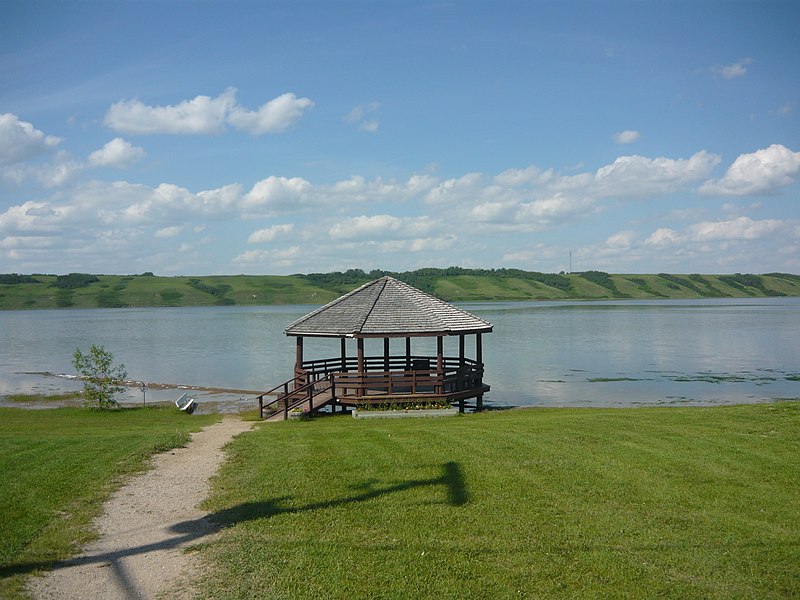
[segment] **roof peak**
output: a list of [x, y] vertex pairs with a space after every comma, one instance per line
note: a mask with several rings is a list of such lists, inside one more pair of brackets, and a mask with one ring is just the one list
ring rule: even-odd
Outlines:
[[491, 332], [492, 324], [389, 275], [385, 275], [359, 287], [290, 324], [285, 331], [286, 335], [305, 336], [356, 337], [394, 337], [450, 335]]

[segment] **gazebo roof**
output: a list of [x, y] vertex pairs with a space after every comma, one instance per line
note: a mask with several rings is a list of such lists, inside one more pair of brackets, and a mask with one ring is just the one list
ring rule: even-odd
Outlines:
[[431, 336], [488, 333], [493, 329], [491, 324], [467, 312], [389, 276], [385, 276], [366, 284], [351, 292], [321, 307], [289, 325], [284, 332], [291, 336], [360, 337], [388, 337]]

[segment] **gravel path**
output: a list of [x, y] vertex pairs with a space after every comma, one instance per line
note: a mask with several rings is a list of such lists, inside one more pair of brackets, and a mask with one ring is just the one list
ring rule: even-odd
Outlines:
[[105, 506], [105, 513], [95, 523], [100, 533], [99, 539], [87, 546], [79, 557], [66, 561], [45, 576], [30, 578], [28, 589], [34, 599], [150, 599], [165, 595], [181, 577], [187, 575], [192, 556], [182, 551], [185, 547], [198, 543], [214, 532], [214, 528], [205, 518], [207, 514], [196, 507], [209, 492], [209, 478], [215, 474], [224, 458], [222, 447], [236, 435], [250, 429], [254, 423], [243, 421], [237, 417], [225, 417], [223, 421], [194, 434], [186, 447], [166, 452], [153, 458], [152, 469], [133, 478], [115, 493]]

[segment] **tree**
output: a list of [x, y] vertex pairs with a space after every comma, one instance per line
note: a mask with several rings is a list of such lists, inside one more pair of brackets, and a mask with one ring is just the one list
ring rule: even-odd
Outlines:
[[115, 407], [119, 404], [114, 398], [115, 394], [125, 390], [123, 382], [128, 375], [124, 364], [113, 365], [114, 358], [112, 353], [105, 350], [103, 346], [92, 345], [88, 353], [84, 355], [78, 347], [73, 356], [73, 364], [84, 383], [84, 399], [91, 404], [95, 404], [101, 408], [110, 408]]

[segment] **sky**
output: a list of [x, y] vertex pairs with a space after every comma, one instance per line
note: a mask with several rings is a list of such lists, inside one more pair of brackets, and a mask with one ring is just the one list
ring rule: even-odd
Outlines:
[[81, 1], [1, 0], [0, 5], [0, 273], [88, 273], [181, 275], [309, 273], [351, 269], [403, 271], [426, 267], [513, 268], [546, 272], [601, 270], [613, 273], [800, 273], [800, 3], [771, 1], [613, 2], [425, 1]]

